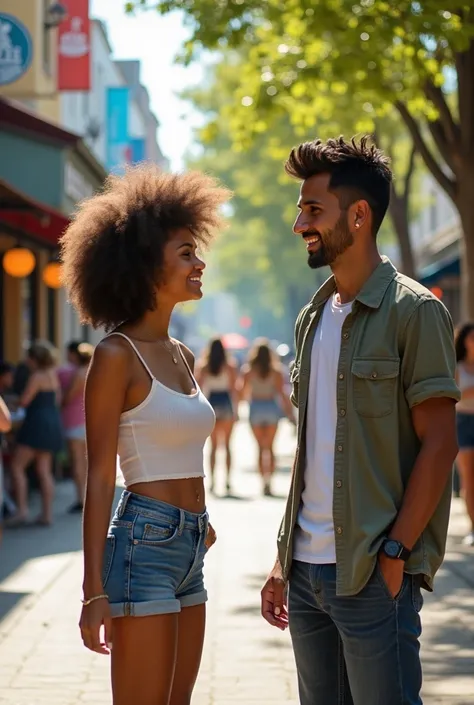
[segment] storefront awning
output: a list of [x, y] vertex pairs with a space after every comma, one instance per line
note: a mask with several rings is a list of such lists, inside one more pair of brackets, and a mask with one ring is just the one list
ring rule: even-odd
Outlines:
[[430, 286], [439, 282], [443, 277], [450, 276], [460, 276], [460, 259], [458, 255], [453, 256], [433, 263], [422, 269], [419, 275], [419, 282], [425, 286]]
[[37, 202], [0, 178], [0, 231], [2, 227], [8, 232], [19, 237], [23, 235], [45, 245], [57, 247], [59, 239], [69, 223], [69, 219], [58, 211], [44, 204]]

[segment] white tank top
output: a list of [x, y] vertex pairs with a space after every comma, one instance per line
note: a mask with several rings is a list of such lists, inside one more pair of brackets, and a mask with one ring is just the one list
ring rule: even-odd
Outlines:
[[123, 333], [116, 332], [110, 335], [118, 335], [126, 339], [135, 352], [151, 379], [151, 389], [146, 398], [137, 406], [121, 414], [119, 426], [118, 443], [118, 454], [126, 488], [136, 483], [162, 480], [204, 477], [203, 456], [204, 443], [214, 428], [215, 420], [214, 411], [200, 389], [178, 344], [178, 349], [193, 381], [197, 391], [189, 395], [170, 389], [156, 379], [135, 344]]

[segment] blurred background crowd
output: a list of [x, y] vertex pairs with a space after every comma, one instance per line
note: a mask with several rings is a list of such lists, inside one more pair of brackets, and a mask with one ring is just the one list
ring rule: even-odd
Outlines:
[[[5, 526], [11, 528], [27, 525], [50, 526], [53, 520], [54, 483], [63, 479], [73, 479], [76, 489], [76, 499], [69, 509], [70, 513], [80, 513], [83, 508], [86, 474], [86, 440], [84, 394], [87, 371], [94, 349], [90, 343], [72, 340], [66, 347], [63, 364], [58, 364], [59, 352], [48, 341], [37, 341], [31, 345], [24, 360], [16, 365], [0, 362], [0, 427], [2, 476], [1, 511]], [[215, 411], [216, 425], [210, 441], [210, 490], [215, 493], [219, 485], [229, 495], [232, 491], [232, 468], [231, 441], [234, 424], [241, 418], [249, 421], [256, 443], [256, 470], [261, 476], [263, 493], [268, 496], [272, 494], [271, 479], [276, 467], [274, 444], [280, 420], [285, 417], [295, 424], [294, 411], [290, 401], [289, 367], [293, 354], [288, 346], [280, 344], [276, 351], [269, 340], [261, 338], [250, 343], [241, 336], [236, 334], [212, 339], [207, 345], [196, 351], [196, 378]], [[42, 511], [33, 519], [29, 514], [28, 501], [30, 491], [40, 490]], [[221, 448], [225, 458], [226, 477], [221, 480], [215, 478], [217, 456]]]

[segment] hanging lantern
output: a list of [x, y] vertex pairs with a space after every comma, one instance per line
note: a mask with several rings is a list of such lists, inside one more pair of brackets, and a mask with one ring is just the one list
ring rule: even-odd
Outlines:
[[60, 263], [56, 262], [51, 262], [45, 266], [42, 275], [42, 279], [45, 285], [52, 289], [58, 289], [62, 286], [61, 275], [61, 267]]
[[36, 261], [33, 253], [29, 249], [21, 247], [15, 247], [5, 252], [3, 259], [3, 268], [6, 273], [13, 277], [22, 278], [29, 276], [35, 268]]

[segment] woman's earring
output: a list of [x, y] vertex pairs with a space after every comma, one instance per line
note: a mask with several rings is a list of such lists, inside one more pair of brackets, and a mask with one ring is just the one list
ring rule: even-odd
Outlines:
[[356, 228], [359, 228], [360, 226], [360, 224], [356, 222], [355, 225]]

